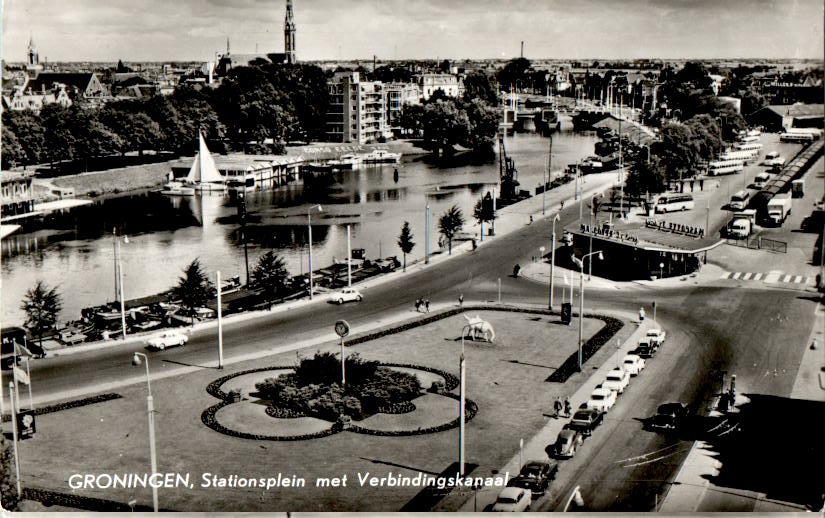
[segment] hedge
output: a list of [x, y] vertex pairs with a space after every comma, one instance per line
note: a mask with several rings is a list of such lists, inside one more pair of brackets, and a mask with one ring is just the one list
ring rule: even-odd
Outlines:
[[226, 427], [219, 423], [215, 417], [218, 410], [232, 403], [227, 401], [223, 401], [213, 406], [208, 408], [202, 413], [201, 418], [202, 422], [208, 427], [222, 434], [234, 437], [245, 439], [276, 441], [291, 441], [311, 439], [324, 437], [332, 435], [341, 431], [341, 427], [334, 424], [328, 429], [316, 433], [290, 436], [282, 436], [255, 434], [233, 430]]
[[[585, 314], [586, 318], [595, 318], [603, 321], [607, 324], [582, 345], [582, 366], [590, 358], [620, 330], [624, 326], [623, 322], [613, 317], [601, 315]], [[578, 372], [578, 350], [567, 358], [564, 363], [545, 380], [549, 382], [564, 383], [572, 375]]]
[[[386, 431], [369, 429], [360, 427], [354, 424], [350, 426], [349, 430], [356, 433], [378, 436], [392, 436], [392, 437], [421, 435], [441, 432], [455, 428], [460, 426], [460, 418], [456, 417], [453, 421], [432, 427], [426, 428], [419, 428], [415, 430], [402, 430]], [[478, 405], [473, 401], [469, 399], [465, 399], [465, 423], [473, 419], [478, 411]], [[450, 393], [442, 395], [459, 401], [461, 396]]]
[[[42, 415], [54, 412], [71, 409], [84, 406], [122, 398], [121, 394], [113, 393], [105, 393], [93, 396], [46, 406], [34, 410], [34, 415]], [[4, 414], [2, 417], [2, 422], [11, 422], [11, 416]]]

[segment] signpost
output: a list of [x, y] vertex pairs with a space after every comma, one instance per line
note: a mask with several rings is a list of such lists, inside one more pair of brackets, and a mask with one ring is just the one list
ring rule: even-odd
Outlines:
[[342, 386], [346, 385], [345, 384], [345, 365], [344, 342], [344, 338], [348, 335], [350, 331], [350, 327], [348, 323], [344, 320], [337, 320], [334, 326], [335, 333], [341, 338], [341, 376]]

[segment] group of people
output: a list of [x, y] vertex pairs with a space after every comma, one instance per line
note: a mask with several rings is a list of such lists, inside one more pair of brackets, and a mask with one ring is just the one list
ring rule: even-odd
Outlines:
[[417, 312], [424, 312], [429, 313], [429, 309], [430, 301], [427, 299], [422, 298], [424, 297], [419, 297], [415, 302], [415, 308]]
[[[572, 405], [567, 397], [562, 405], [561, 399], [557, 397], [554, 402], [555, 418], [564, 417], [570, 417], [572, 414]], [[561, 414], [562, 410], [564, 410], [564, 415]]]

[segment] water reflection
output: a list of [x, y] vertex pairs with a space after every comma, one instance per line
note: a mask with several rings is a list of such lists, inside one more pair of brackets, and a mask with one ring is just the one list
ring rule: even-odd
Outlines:
[[[61, 320], [77, 318], [82, 307], [114, 300], [112, 228], [130, 237], [121, 250], [126, 298], [144, 297], [167, 289], [175, 284], [184, 267], [197, 256], [210, 274], [219, 269], [225, 277], [246, 275], [238, 201], [228, 196], [169, 197], [149, 192], [99, 201], [47, 219], [39, 230], [24, 228], [2, 241], [2, 320], [4, 324], [20, 323], [24, 317], [18, 307], [23, 294], [39, 279], [59, 288], [65, 302]], [[407, 261], [424, 256], [425, 207], [430, 204], [430, 249], [437, 248], [437, 218], [453, 204], [460, 206], [472, 231], [472, 208], [479, 197], [498, 185], [498, 161], [479, 163], [456, 158], [447, 165], [422, 156], [408, 157], [396, 167], [391, 165], [340, 172], [310, 180], [308, 185], [297, 182], [274, 190], [248, 193], [246, 197], [246, 231], [250, 266], [267, 250], [278, 250], [294, 275], [307, 270], [307, 208], [312, 204], [321, 204], [324, 212], [312, 214], [313, 265], [324, 266], [346, 255], [346, 224], [351, 226], [353, 248], [365, 248], [368, 257], [401, 255], [395, 244], [403, 222], [409, 221], [416, 246]], [[531, 190], [542, 182], [547, 150], [547, 139], [533, 135], [517, 135], [506, 140], [507, 153], [515, 159], [522, 188]], [[593, 151], [594, 136], [558, 133], [554, 137], [553, 163], [556, 170]]]

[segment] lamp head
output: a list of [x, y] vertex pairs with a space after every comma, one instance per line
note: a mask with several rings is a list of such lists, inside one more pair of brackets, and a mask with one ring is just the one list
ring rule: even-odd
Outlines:
[[553, 219], [554, 222], [560, 220], [560, 216], [557, 212]]
[[322, 212], [323, 210], [321, 205], [318, 205], [317, 208], [318, 208], [318, 212]]
[[132, 358], [132, 365], [137, 366], [141, 365], [142, 362], [141, 359], [137, 353], [135, 353]]
[[598, 259], [601, 260], [603, 260], [603, 253], [600, 251], [598, 255]]

